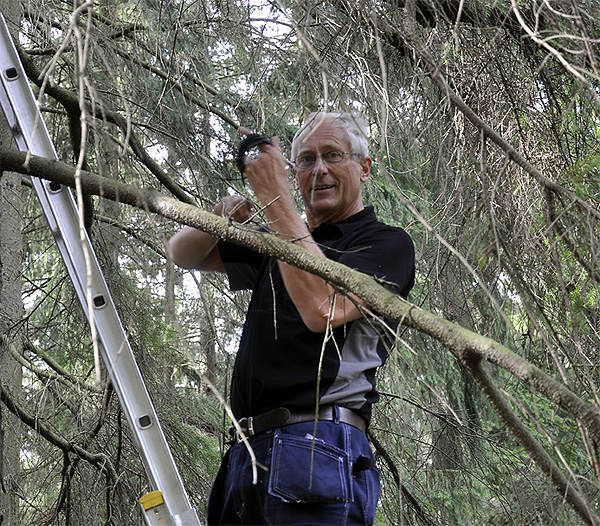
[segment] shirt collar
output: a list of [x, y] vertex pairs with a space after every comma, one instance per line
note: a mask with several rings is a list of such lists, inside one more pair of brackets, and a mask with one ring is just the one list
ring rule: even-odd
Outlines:
[[343, 237], [357, 229], [358, 227], [377, 220], [373, 205], [368, 205], [355, 214], [336, 223], [321, 223], [316, 229], [311, 232], [314, 239], [320, 241], [326, 239]]

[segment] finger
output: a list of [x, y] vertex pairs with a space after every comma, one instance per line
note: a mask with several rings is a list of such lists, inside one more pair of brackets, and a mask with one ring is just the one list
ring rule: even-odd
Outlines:
[[257, 148], [262, 152], [270, 151], [269, 150], [270, 147], [274, 147], [278, 150], [280, 150], [280, 141], [279, 137], [271, 137], [270, 139], [269, 137], [270, 143], [264, 143], [257, 145]]
[[230, 195], [222, 198], [216, 206], [214, 207], [213, 212], [218, 215], [225, 216], [229, 215], [233, 209], [234, 209], [241, 203], [246, 200], [244, 197], [237, 195]]
[[256, 158], [250, 153], [254, 150], [256, 153], [260, 153], [260, 149], [256, 149], [259, 145], [266, 143], [270, 144], [270, 140], [262, 135], [252, 133], [242, 140], [239, 146], [236, 158], [236, 163], [239, 170], [243, 175], [247, 165], [249, 165]]
[[231, 216], [238, 222], [243, 223], [251, 217], [253, 209], [253, 203], [249, 200], [245, 199], [237, 205], [231, 212]]

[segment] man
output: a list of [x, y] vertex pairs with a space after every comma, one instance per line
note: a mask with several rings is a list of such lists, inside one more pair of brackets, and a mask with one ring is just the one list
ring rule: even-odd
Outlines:
[[[184, 228], [169, 241], [169, 250], [176, 263], [183, 267], [227, 272], [233, 289], [251, 288], [253, 292], [233, 372], [230, 405], [248, 441], [248, 447], [238, 436], [224, 459], [209, 501], [208, 524], [373, 524], [379, 491], [379, 474], [365, 433], [371, 417], [371, 406], [378, 398], [375, 388], [375, 372], [385, 361], [390, 340], [389, 326], [371, 314], [360, 299], [338, 293], [326, 281], [290, 265], [216, 239], [193, 228]], [[388, 287], [406, 297], [414, 283], [414, 250], [409, 236], [401, 229], [378, 222], [372, 207], [362, 206], [362, 186], [369, 178], [371, 166], [365, 121], [351, 114], [313, 113], [295, 136], [292, 147], [296, 184], [305, 206], [306, 220], [301, 218], [290, 192], [286, 162], [276, 142], [259, 145], [260, 155], [247, 163], [246, 176], [265, 212], [270, 231], [283, 239], [385, 281]], [[243, 221], [251, 213], [242, 198], [230, 196], [219, 203], [213, 211]]]

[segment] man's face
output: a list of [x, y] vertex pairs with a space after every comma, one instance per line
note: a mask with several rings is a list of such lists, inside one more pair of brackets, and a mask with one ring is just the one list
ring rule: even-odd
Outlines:
[[[369, 178], [371, 161], [368, 157], [360, 161], [350, 154], [350, 146], [344, 131], [332, 122], [325, 120], [312, 130], [308, 129], [300, 136], [297, 151], [297, 158], [303, 156], [315, 156], [316, 160], [313, 166], [306, 168], [296, 168], [296, 184], [302, 196], [310, 229], [315, 229], [320, 223], [341, 221], [363, 209], [362, 198], [362, 184]], [[341, 162], [333, 164], [324, 162], [322, 157], [333, 151], [345, 153]]]

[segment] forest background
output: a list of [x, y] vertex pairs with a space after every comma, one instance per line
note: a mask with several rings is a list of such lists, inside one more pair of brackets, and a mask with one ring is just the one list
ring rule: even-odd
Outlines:
[[[31, 186], [31, 174], [78, 186], [78, 205], [189, 494], [201, 515], [224, 448], [229, 423], [222, 405], [248, 299], [247, 293], [231, 293], [223, 277], [174, 269], [165, 255], [165, 242], [184, 222], [236, 240], [329, 278], [341, 293], [354, 291], [382, 314], [402, 322], [393, 352], [378, 378], [382, 393], [370, 434], [383, 474], [377, 524], [476, 525], [600, 524], [599, 395], [600, 174], [599, 117], [600, 1], [337, 0], [182, 0], [24, 1], [0, 0], [0, 4], [62, 163], [33, 159], [25, 165], [3, 119], [0, 190], [0, 522], [4, 525], [139, 525], [143, 520], [136, 501], [149, 487], [121, 409], [104, 370], [97, 382], [92, 335]], [[241, 125], [281, 140], [285, 152], [306, 113], [317, 110], [362, 112], [370, 124], [373, 175], [364, 192], [382, 220], [406, 228], [416, 245], [417, 279], [409, 304], [350, 272], [307, 258], [290, 246], [254, 235], [253, 227], [263, 224], [260, 212], [245, 229], [202, 212], [230, 193], [253, 197], [233, 163]]]

